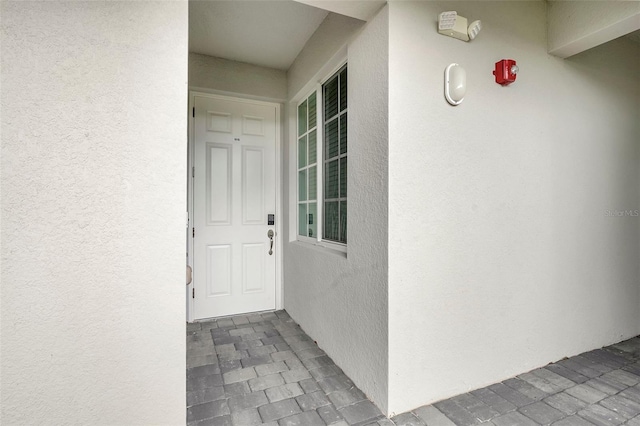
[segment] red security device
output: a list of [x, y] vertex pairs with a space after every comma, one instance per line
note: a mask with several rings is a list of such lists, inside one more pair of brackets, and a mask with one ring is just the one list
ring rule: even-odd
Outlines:
[[495, 69], [493, 72], [497, 83], [504, 86], [508, 85], [512, 83], [516, 80], [516, 75], [519, 70], [515, 60], [509, 59], [504, 59], [495, 63]]

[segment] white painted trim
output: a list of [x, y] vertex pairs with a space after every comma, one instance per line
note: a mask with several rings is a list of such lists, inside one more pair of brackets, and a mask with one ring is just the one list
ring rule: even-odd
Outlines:
[[231, 98], [260, 101], [270, 103], [277, 103], [284, 104], [288, 101], [286, 99], [267, 97], [260, 96], [256, 96], [234, 92], [225, 91], [203, 87], [195, 86], [190, 86], [190, 92], [196, 92], [204, 94], [210, 94], [230, 97]]
[[[192, 112], [195, 105], [195, 96], [194, 92], [190, 92], [189, 96], [188, 117], [188, 156], [187, 179], [187, 204], [189, 228], [193, 228], [194, 221], [193, 219], [194, 199], [193, 168], [195, 163], [194, 150], [195, 119]], [[186, 295], [187, 299], [187, 322], [194, 322], [194, 300], [191, 296], [194, 289], [193, 270], [193, 263], [194, 243], [191, 230], [187, 228], [187, 263], [192, 269], [192, 278], [191, 283], [187, 286], [188, 290]]]
[[317, 245], [321, 244], [324, 231], [324, 148], [324, 134], [323, 105], [324, 99], [322, 91], [322, 83], [318, 83], [315, 89], [317, 102], [316, 113], [317, 131], [316, 156], [317, 170], [316, 174], [317, 182], [321, 182], [317, 187], [317, 212], [316, 210], [319, 231], [313, 244]]
[[[275, 107], [276, 141], [276, 196], [275, 246], [276, 263], [275, 280], [275, 310], [283, 309], [283, 282], [282, 278], [283, 262], [283, 241], [281, 229], [283, 219], [282, 168], [282, 150], [283, 144], [282, 135], [281, 110], [282, 104], [276, 101], [265, 101], [238, 94], [221, 93], [216, 91], [208, 91], [190, 90], [188, 114], [189, 119], [188, 154], [188, 201], [189, 223], [191, 228], [193, 227], [194, 191], [193, 178], [191, 170], [195, 163], [194, 153], [195, 139], [195, 119], [192, 113], [195, 103], [196, 96], [253, 104], [271, 106]], [[194, 287], [194, 279], [188, 287], [189, 291], [187, 295], [189, 302], [187, 316], [187, 322], [194, 322], [194, 299], [190, 295]], [[192, 233], [188, 231], [188, 264], [193, 268], [194, 243]]]
[[378, 14], [381, 8], [385, 5], [386, 1], [378, 0], [354, 1], [338, 1], [316, 0], [293, 0], [295, 1], [328, 11], [364, 21], [369, 21]]
[[637, 13], [622, 20], [614, 23], [604, 28], [599, 29], [578, 39], [572, 41], [562, 46], [557, 47], [548, 51], [549, 54], [562, 58], [567, 58], [630, 33], [640, 29], [640, 12]]
[[320, 252], [336, 255], [346, 258], [347, 256], [347, 247], [342, 244], [332, 243], [327, 241], [323, 241], [319, 243], [315, 241], [311, 242], [296, 240], [291, 243], [303, 247], [319, 251]]
[[276, 201], [276, 220], [275, 222], [277, 251], [275, 251], [276, 257], [276, 301], [276, 310], [283, 309], [284, 305], [283, 296], [283, 281], [282, 277], [283, 265], [284, 241], [282, 237], [283, 223], [283, 195], [282, 190], [283, 180], [282, 157], [284, 141], [282, 137], [281, 108], [281, 103], [269, 102], [276, 107]]
[[[316, 156], [315, 160], [316, 166], [316, 182], [322, 182], [322, 169], [321, 164], [323, 144], [323, 140], [322, 109], [318, 107], [322, 98], [322, 86], [318, 83], [315, 88], [308, 93], [305, 97], [301, 99], [296, 103], [295, 114], [295, 149], [294, 164], [295, 184], [296, 188], [295, 195], [295, 240], [314, 244], [322, 240], [322, 208], [323, 185], [316, 185], [316, 222], [319, 229], [315, 238], [299, 235], [299, 210], [298, 199], [299, 193], [298, 158], [299, 124], [298, 110], [299, 106], [315, 93], [316, 95]], [[309, 131], [308, 128], [306, 133], [308, 138]]]

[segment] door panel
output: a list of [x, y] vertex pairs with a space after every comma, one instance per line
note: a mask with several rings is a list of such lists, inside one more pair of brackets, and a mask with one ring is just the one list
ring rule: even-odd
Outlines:
[[264, 243], [254, 243], [252, 244], [243, 244], [243, 293], [247, 293], [260, 292], [264, 291], [265, 285], [265, 269], [264, 254], [266, 246]]
[[247, 147], [243, 147], [243, 156], [242, 160], [243, 166], [243, 224], [248, 225], [263, 223], [266, 213], [264, 207], [264, 154], [262, 148]]
[[231, 200], [232, 186], [232, 179], [231, 175], [232, 165], [232, 146], [230, 145], [207, 143], [207, 163], [206, 167], [207, 177], [207, 187], [205, 193], [206, 201], [208, 209], [207, 219], [207, 225], [227, 225], [231, 224], [231, 212], [232, 204]]
[[275, 309], [275, 282], [276, 246], [271, 255], [268, 231], [276, 228], [268, 225], [267, 217], [276, 211], [276, 106], [215, 97], [195, 96], [194, 155], [194, 200], [193, 204], [194, 248], [193, 272], [194, 294], [194, 318], [198, 319]]
[[206, 265], [207, 273], [206, 277], [207, 289], [206, 297], [227, 296], [231, 295], [231, 245], [208, 245], [206, 248]]

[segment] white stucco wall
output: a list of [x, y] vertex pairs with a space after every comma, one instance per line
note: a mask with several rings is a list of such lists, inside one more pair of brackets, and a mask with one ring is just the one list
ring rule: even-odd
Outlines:
[[548, 30], [548, 49], [551, 54], [565, 58], [594, 47], [640, 29], [640, 1], [579, 1], [553, 0], [548, 2], [547, 20]]
[[289, 100], [296, 96], [331, 58], [343, 46], [366, 24], [362, 21], [333, 13], [329, 13], [325, 19], [305, 45], [304, 49], [300, 52], [287, 72], [288, 96]]
[[[387, 195], [388, 14], [386, 7], [353, 38], [331, 39], [331, 35], [337, 36], [342, 33], [331, 32], [322, 27], [316, 32], [337, 49], [348, 41], [349, 114], [348, 231], [348, 254], [344, 256], [296, 242], [286, 242], [284, 256], [285, 308], [302, 327], [332, 358], [359, 387], [384, 411], [387, 406]], [[325, 64], [335, 52], [330, 52], [315, 38], [309, 42], [289, 73], [289, 88], [303, 86], [305, 81], [319, 81], [312, 74]], [[284, 203], [292, 201], [295, 208], [295, 169], [287, 184], [288, 196]], [[289, 144], [285, 167], [295, 166], [295, 138]], [[285, 235], [285, 242], [295, 238], [295, 210], [291, 210], [288, 220], [294, 231]], [[295, 132], [295, 115], [291, 121], [291, 132]], [[317, 67], [312, 66], [304, 61], [312, 61]], [[301, 70], [305, 70], [304, 74], [295, 74]]]
[[[390, 2], [389, 149], [389, 413], [397, 413], [498, 381], [567, 356], [609, 344], [639, 334], [639, 217], [607, 217], [606, 211], [639, 209], [639, 47], [626, 39], [566, 60], [547, 55], [544, 2], [456, 2], [456, 11], [467, 18], [483, 20], [483, 31], [470, 44], [436, 33], [437, 14], [450, 8], [450, 2]], [[451, 107], [443, 97], [444, 68], [455, 61], [467, 70], [468, 90], [463, 104]], [[516, 82], [508, 87], [497, 86], [492, 75], [494, 62], [504, 58], [516, 59], [521, 69]]]
[[237, 95], [246, 95], [253, 98], [258, 98], [273, 101], [285, 101], [287, 97], [287, 76], [285, 71], [262, 67], [235, 61], [193, 53], [189, 53], [189, 85], [192, 90], [212, 90]]
[[2, 149], [1, 170], [2, 244], [1, 259], [1, 424], [185, 424], [184, 232], [185, 214], [187, 67], [187, 2], [0, 2], [2, 19], [1, 60]]

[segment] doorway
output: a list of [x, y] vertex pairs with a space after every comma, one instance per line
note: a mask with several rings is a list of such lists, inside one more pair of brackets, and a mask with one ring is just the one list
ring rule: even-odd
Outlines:
[[189, 147], [189, 201], [188, 262], [193, 270], [193, 279], [188, 292], [188, 321], [276, 309], [281, 306], [281, 282], [280, 278], [281, 248], [278, 229], [280, 190], [280, 104], [205, 93], [192, 92], [190, 97], [191, 109]]

